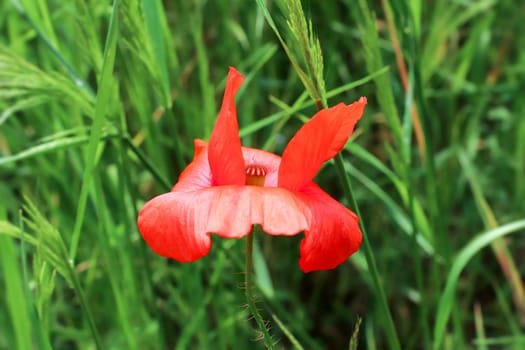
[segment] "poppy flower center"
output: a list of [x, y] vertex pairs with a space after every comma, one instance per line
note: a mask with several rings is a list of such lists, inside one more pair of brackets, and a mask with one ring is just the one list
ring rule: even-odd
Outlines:
[[245, 170], [246, 174], [246, 185], [259, 186], [264, 186], [265, 178], [266, 174], [266, 170], [264, 167], [257, 165], [247, 165]]

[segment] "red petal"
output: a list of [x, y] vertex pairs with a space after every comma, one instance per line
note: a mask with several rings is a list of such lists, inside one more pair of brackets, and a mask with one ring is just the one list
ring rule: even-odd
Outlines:
[[207, 216], [206, 207], [197, 206], [191, 200], [192, 196], [176, 192], [171, 192], [156, 197], [146, 203], [139, 213], [138, 220], [138, 227], [144, 239], [152, 249], [159, 255], [175, 259], [182, 262], [192, 262], [208, 254], [211, 247], [211, 241], [209, 236], [206, 231], [206, 221], [202, 220], [202, 216]]
[[245, 183], [245, 167], [241, 149], [241, 144], [239, 136], [236, 110], [234, 98], [236, 93], [244, 81], [244, 77], [237, 71], [234, 68], [230, 67], [223, 99], [222, 106], [210, 138], [208, 159], [213, 176], [213, 181], [214, 185], [229, 185], [236, 184], [241, 185]]
[[223, 237], [232, 238], [239, 238], [248, 234], [251, 230], [253, 224], [260, 224], [265, 232], [275, 235], [295, 235], [307, 229], [309, 210], [293, 193], [283, 189], [252, 186], [221, 186], [207, 188], [199, 191], [183, 193], [179, 192], [172, 192], [158, 196], [146, 203], [139, 213], [138, 226], [143, 237], [153, 250], [159, 254], [168, 257], [184, 262], [194, 261], [207, 254], [211, 245], [209, 233], [215, 233]]
[[208, 144], [206, 141], [199, 139], [195, 139], [194, 142], [194, 158], [195, 158], [203, 151], [207, 149]]
[[297, 194], [308, 206], [311, 212], [311, 216], [309, 226], [309, 230], [305, 232], [305, 238], [301, 241], [300, 252], [301, 256], [299, 262], [301, 269], [305, 272], [332, 269], [342, 263], [359, 248], [362, 240], [362, 235], [358, 224], [359, 220], [357, 216], [351, 211], [332, 198], [313, 183], [304, 187], [303, 191]]
[[232, 238], [237, 238], [247, 235], [252, 229], [252, 225], [259, 224], [266, 233], [274, 235], [295, 235], [307, 229], [307, 218], [309, 214], [308, 208], [292, 193], [284, 189], [267, 187], [251, 186], [221, 186], [206, 190], [213, 193], [208, 220], [208, 232], [213, 232], [223, 237]]
[[[209, 147], [206, 142], [196, 139], [195, 144], [194, 159], [185, 169], [181, 174], [177, 183], [173, 188], [171, 192], [192, 192], [213, 186], [212, 175], [208, 158]], [[265, 187], [277, 187], [277, 177], [280, 161], [280, 157], [271, 153], [252, 148], [242, 147], [242, 152], [246, 165], [256, 165], [264, 168], [266, 172]]]
[[203, 141], [198, 139], [193, 142], [195, 143], [194, 158], [192, 162], [188, 165], [180, 175], [178, 181], [172, 189], [172, 192], [191, 192], [212, 186], [212, 175], [208, 158], [208, 145]]
[[354, 129], [355, 125], [362, 115], [367, 102], [366, 98], [362, 97], [351, 105], [339, 104], [334, 107], [322, 110], [314, 115], [296, 134], [291, 140], [284, 151], [279, 171], [279, 186], [293, 190], [299, 190], [311, 181], [319, 170], [324, 162], [334, 157], [344, 146]]

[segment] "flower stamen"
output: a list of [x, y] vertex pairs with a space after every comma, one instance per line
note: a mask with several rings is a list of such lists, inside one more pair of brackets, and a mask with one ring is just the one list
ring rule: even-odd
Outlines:
[[266, 170], [264, 167], [257, 165], [247, 165], [245, 170], [246, 172], [246, 185], [259, 186], [264, 186], [265, 178], [266, 174]]

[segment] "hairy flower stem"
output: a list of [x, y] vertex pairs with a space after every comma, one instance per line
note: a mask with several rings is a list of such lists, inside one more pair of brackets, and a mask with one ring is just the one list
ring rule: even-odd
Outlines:
[[253, 282], [253, 237], [256, 230], [256, 225], [251, 231], [246, 238], [246, 256], [245, 263], [246, 267], [245, 276], [245, 294], [247, 301], [249, 309], [255, 320], [259, 329], [263, 336], [263, 340], [265, 344], [268, 349], [273, 349], [275, 348], [270, 334], [269, 333], [264, 320], [258, 310], [255, 303], [255, 297], [253, 293], [255, 286]]

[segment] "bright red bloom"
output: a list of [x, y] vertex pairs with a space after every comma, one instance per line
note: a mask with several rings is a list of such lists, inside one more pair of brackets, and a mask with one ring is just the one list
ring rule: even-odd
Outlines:
[[221, 109], [208, 144], [201, 140], [195, 140], [194, 159], [183, 172], [171, 192], [157, 196], [145, 204], [139, 213], [138, 226], [142, 236], [156, 253], [183, 262], [194, 261], [208, 254], [211, 247], [210, 233], [227, 238], [240, 238], [249, 234], [254, 224], [259, 224], [267, 234], [291, 236], [304, 232], [305, 236], [300, 245], [300, 267], [305, 272], [335, 268], [358, 249], [362, 239], [357, 216], [318, 187], [312, 180], [323, 163], [332, 158], [343, 148], [364, 110], [367, 100], [363, 97], [350, 105], [341, 104], [318, 112], [299, 130], [286, 147], [282, 157], [260, 150], [241, 146], [234, 97], [244, 80], [243, 76], [234, 69], [230, 68]]

